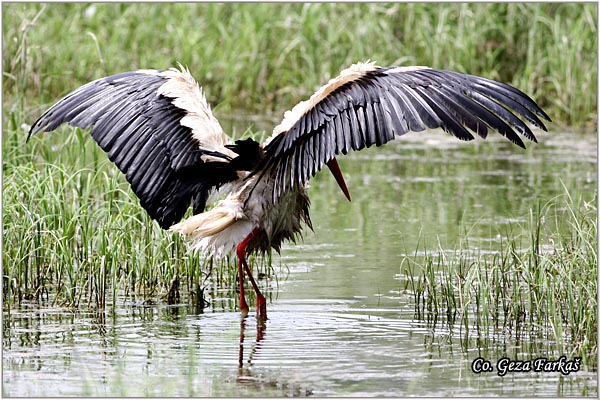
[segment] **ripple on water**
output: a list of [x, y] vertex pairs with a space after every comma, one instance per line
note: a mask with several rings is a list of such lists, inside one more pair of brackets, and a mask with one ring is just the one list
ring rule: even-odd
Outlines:
[[[155, 306], [145, 311], [120, 308], [115, 316], [100, 323], [90, 314], [69, 315], [62, 324], [60, 313], [39, 322], [38, 328], [32, 328], [28, 313], [19, 316], [28, 320], [29, 328], [19, 329], [19, 318], [13, 319], [10, 333], [11, 343], [4, 342], [5, 392], [15, 396], [41, 395], [62, 396], [82, 394], [110, 396], [126, 395], [131, 396], [164, 395], [178, 396], [301, 395], [368, 395], [393, 396], [416, 395], [456, 395], [490, 393], [497, 394], [501, 385], [492, 379], [478, 381], [468, 370], [471, 357], [459, 352], [449, 352], [438, 346], [422, 347], [432, 333], [430, 329], [412, 320], [411, 311], [387, 305], [383, 307], [363, 307], [362, 301], [350, 299], [285, 299], [270, 304], [269, 319], [263, 329], [252, 315], [243, 320], [237, 312], [189, 313], [185, 307], [174, 308]], [[525, 376], [517, 376], [513, 378], [536, 386], [544, 393], [556, 392], [556, 383]], [[36, 347], [19, 340], [33, 334], [39, 336]], [[44, 383], [43, 389], [36, 384], [41, 379]]]
[[[238, 312], [232, 312], [232, 291], [217, 291], [213, 302], [223, 306], [199, 315], [186, 307], [144, 306], [126, 299], [118, 302], [114, 315], [80, 312], [26, 305], [5, 317], [3, 343], [3, 394], [13, 396], [214, 396], [218, 397], [319, 396], [451, 396], [596, 395], [597, 374], [584, 372], [565, 377], [555, 374], [495, 376], [473, 375], [469, 366], [479, 350], [462, 351], [459, 337], [440, 327], [433, 332], [424, 322], [414, 321], [412, 294], [402, 290], [401, 257], [438, 256], [441, 248], [450, 249], [459, 227], [479, 223], [486, 228], [470, 232], [470, 244], [475, 240], [483, 255], [495, 248], [496, 230], [527, 224], [532, 203], [561, 194], [553, 191], [559, 180], [574, 191], [595, 187], [596, 139], [574, 140], [572, 135], [550, 134], [540, 135], [540, 143], [523, 152], [492, 136], [494, 152], [481, 145], [476, 150], [440, 132], [408, 135], [394, 144], [340, 158], [353, 198], [353, 203], [330, 203], [335, 183], [319, 188], [319, 177], [312, 181], [321, 191], [311, 191], [313, 221], [317, 235], [306, 232], [304, 244], [283, 246], [277, 283], [265, 328], [261, 328], [252, 314], [243, 321]], [[439, 247], [437, 240], [425, 248], [419, 240], [429, 235], [445, 244]]]

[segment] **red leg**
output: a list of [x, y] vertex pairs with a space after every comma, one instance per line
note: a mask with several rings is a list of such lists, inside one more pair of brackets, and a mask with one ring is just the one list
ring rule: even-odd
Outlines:
[[257, 316], [264, 321], [267, 319], [266, 304], [266, 300], [264, 296], [260, 291], [257, 284], [254, 279], [248, 266], [244, 259], [243, 264], [245, 269], [251, 283], [254, 289], [256, 294], [257, 310]]
[[265, 320], [267, 319], [266, 306], [266, 300], [260, 291], [257, 284], [252, 275], [245, 258], [247, 245], [260, 231], [260, 228], [255, 228], [237, 247], [236, 253], [238, 258], [238, 275], [240, 282], [240, 308], [243, 314], [247, 314], [248, 308], [244, 297], [243, 284], [243, 276], [242, 267], [244, 268], [256, 293], [257, 301], [257, 314], [260, 319]]
[[239, 282], [240, 304], [240, 310], [243, 316], [245, 316], [248, 314], [249, 308], [247, 304], [245, 299], [244, 288], [244, 280], [243, 267], [241, 259], [240, 259], [238, 255], [238, 278]]

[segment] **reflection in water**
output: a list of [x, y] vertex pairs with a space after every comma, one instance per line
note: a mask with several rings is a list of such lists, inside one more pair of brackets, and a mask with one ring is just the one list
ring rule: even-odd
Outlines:
[[[510, 380], [472, 375], [469, 361], [481, 355], [476, 351], [464, 352], [452, 343], [452, 335], [443, 340], [444, 332], [436, 332], [412, 319], [411, 295], [396, 295], [351, 299], [281, 299], [271, 304], [270, 320], [260, 324], [252, 316], [241, 320], [237, 312], [194, 314], [191, 308], [166, 306], [136, 307], [120, 302], [115, 314], [93, 313], [29, 309], [13, 312], [10, 321], [4, 320], [4, 391], [12, 396], [214, 396], [218, 397], [253, 396], [327, 396], [349, 394], [360, 396], [398, 396], [402, 395], [437, 396], [498, 394], [517, 395], [526, 387], [541, 395], [592, 393], [597, 387], [596, 374], [583, 372], [567, 376], [531, 374], [510, 376]], [[485, 357], [499, 357], [495, 353]]]
[[252, 377], [252, 372], [250, 367], [253, 365], [253, 359], [260, 347], [260, 342], [263, 340], [266, 329], [266, 322], [261, 320], [256, 320], [256, 327], [257, 331], [256, 336], [256, 340], [249, 353], [247, 361], [248, 367], [244, 367], [244, 344], [246, 324], [246, 317], [242, 317], [240, 324], [239, 349], [238, 364], [239, 362], [239, 373], [237, 381], [242, 383]]
[[[562, 142], [554, 134], [540, 136], [540, 144], [515, 158], [515, 150], [503, 144], [473, 146], [447, 141], [439, 133], [414, 135], [374, 151], [368, 150], [339, 160], [353, 195], [353, 203], [347, 203], [327, 174], [312, 180], [313, 224], [316, 234], [306, 233], [303, 244], [287, 246], [274, 264], [278, 280], [275, 291], [264, 294], [271, 299], [269, 321], [255, 326], [255, 317], [242, 318], [233, 309], [235, 291], [212, 294], [212, 307], [141, 305], [128, 298], [118, 298], [115, 307], [101, 312], [75, 311], [25, 303], [18, 309], [3, 312], [3, 394], [9, 396], [193, 397], [348, 396], [544, 396], [594, 396], [597, 392], [597, 378], [592, 365], [566, 377], [556, 374], [475, 375], [470, 370], [472, 360], [482, 355], [495, 362], [504, 353], [519, 359], [546, 355], [549, 348], [533, 343], [495, 343], [493, 338], [468, 338], [465, 346], [462, 333], [443, 327], [432, 327], [414, 319], [414, 296], [404, 289], [400, 261], [404, 254], [414, 255], [417, 250], [435, 251], [439, 242], [452, 249], [455, 238], [468, 228], [470, 245], [492, 252], [502, 229], [519, 229], [537, 199], [548, 199], [563, 192], [563, 184], [575, 195], [596, 192], [595, 143], [580, 144], [568, 134]], [[494, 344], [487, 354], [481, 351], [488, 339]]]
[[[257, 352], [260, 347], [260, 341], [263, 340], [267, 327], [266, 322], [261, 320], [256, 320], [256, 341], [253, 346], [248, 357], [248, 364], [252, 366], [252, 359], [254, 358], [254, 354]], [[240, 353], [238, 358], [240, 373], [238, 381], [242, 380], [248, 372], [244, 370], [244, 342], [246, 326], [246, 319], [247, 318], [243, 317], [240, 323]]]
[[98, 333], [99, 337], [104, 338], [106, 337], [106, 315], [103, 310], [100, 312], [96, 312], [92, 314], [92, 322], [93, 326], [96, 330]]

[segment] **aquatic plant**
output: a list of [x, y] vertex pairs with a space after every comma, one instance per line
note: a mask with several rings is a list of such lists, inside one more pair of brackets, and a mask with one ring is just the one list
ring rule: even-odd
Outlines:
[[542, 348], [549, 354], [580, 356], [584, 364], [593, 367], [597, 361], [597, 211], [596, 200], [587, 202], [579, 198], [573, 199], [565, 188], [565, 193], [532, 209], [528, 224], [523, 231], [529, 233], [529, 237], [517, 237], [513, 232], [501, 232], [500, 251], [486, 251], [469, 247], [467, 237], [462, 237], [455, 251], [440, 250], [436, 255], [406, 257], [402, 268], [406, 277], [404, 285], [414, 295], [416, 319], [426, 321], [431, 328], [446, 327], [454, 334], [462, 337], [465, 350], [474, 345], [485, 350], [492, 343], [527, 343], [533, 353], [533, 348]]

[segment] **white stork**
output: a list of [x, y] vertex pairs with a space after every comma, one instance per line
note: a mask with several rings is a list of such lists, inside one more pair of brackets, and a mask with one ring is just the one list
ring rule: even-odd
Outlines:
[[[236, 250], [240, 293], [240, 309], [245, 316], [249, 309], [244, 296], [244, 269], [256, 293], [258, 318], [266, 319], [266, 301], [253, 278], [245, 257], [251, 252], [265, 252], [272, 248], [279, 251], [283, 240], [296, 240], [304, 225], [311, 227], [309, 213], [308, 182], [324, 165], [328, 166], [349, 201], [350, 196], [335, 157], [350, 151], [383, 144], [410, 131], [440, 128], [462, 140], [474, 140], [473, 132], [485, 139], [489, 129], [495, 130], [520, 147], [525, 147], [517, 132], [535, 143], [536, 138], [522, 118], [540, 129], [547, 130], [540, 118], [550, 121], [546, 113], [527, 95], [511, 86], [481, 77], [425, 67], [379, 67], [369, 62], [352, 65], [286, 113], [283, 120], [263, 144], [250, 139], [233, 141], [228, 137], [211, 111], [202, 90], [187, 69], [145, 70], [123, 73], [95, 80], [73, 91], [45, 112], [32, 126], [27, 139], [41, 131], [52, 131], [65, 122], [82, 129], [92, 127], [91, 135], [126, 177], [142, 206], [161, 227], [189, 236], [192, 248], [203, 251], [206, 255], [220, 258]], [[207, 209], [208, 195], [219, 189], [228, 195]], [[191, 203], [194, 215], [180, 222]]]

